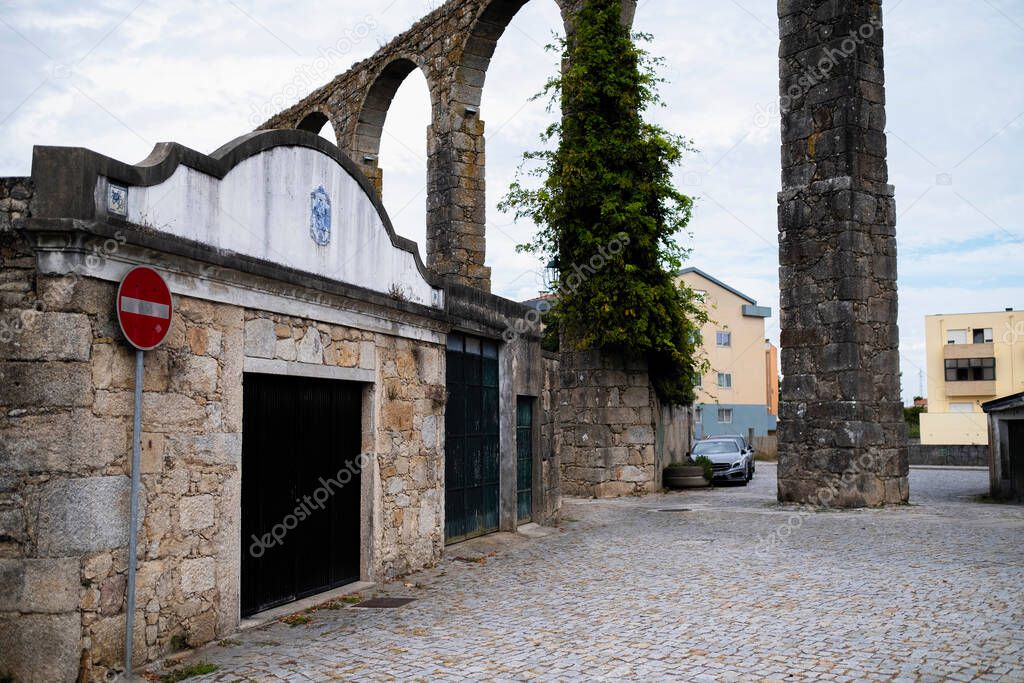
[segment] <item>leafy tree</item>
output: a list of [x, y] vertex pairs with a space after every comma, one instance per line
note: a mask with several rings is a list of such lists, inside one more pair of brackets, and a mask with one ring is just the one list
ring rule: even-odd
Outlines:
[[563, 118], [544, 132], [543, 141], [558, 141], [557, 149], [525, 153], [524, 164], [536, 164], [525, 174], [540, 180], [536, 188], [523, 184], [523, 167], [500, 206], [515, 210], [516, 218], [530, 217], [540, 228], [532, 242], [519, 248], [555, 260], [559, 267], [556, 314], [563, 341], [577, 349], [603, 349], [644, 355], [648, 360], [652, 381], [662, 401], [679, 404], [694, 402], [696, 379], [707, 367], [700, 359], [700, 329], [708, 316], [693, 290], [675, 284], [675, 276], [689, 252], [677, 243], [674, 235], [686, 229], [694, 202], [673, 185], [672, 169], [692, 147], [688, 141], [644, 120], [643, 113], [661, 102], [656, 89], [661, 81], [653, 72], [659, 62], [639, 47], [621, 20], [621, 0], [588, 0], [574, 21], [574, 29], [561, 44], [564, 68], [537, 97], [549, 96], [552, 107], [560, 101]]

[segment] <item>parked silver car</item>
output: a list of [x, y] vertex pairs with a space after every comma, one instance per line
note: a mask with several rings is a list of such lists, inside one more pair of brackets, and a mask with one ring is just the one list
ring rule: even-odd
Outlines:
[[753, 458], [751, 453], [741, 447], [734, 438], [715, 438], [699, 441], [695, 446], [689, 457], [694, 460], [702, 456], [706, 457], [713, 463], [713, 482], [734, 482], [745, 486], [753, 476]]
[[735, 441], [741, 450], [749, 454], [751, 462], [750, 472], [752, 478], [756, 471], [756, 461], [754, 458], [754, 450], [744, 436], [733, 434], [725, 434], [721, 435], [716, 435], [705, 437], [705, 440], [726, 439], [731, 439]]

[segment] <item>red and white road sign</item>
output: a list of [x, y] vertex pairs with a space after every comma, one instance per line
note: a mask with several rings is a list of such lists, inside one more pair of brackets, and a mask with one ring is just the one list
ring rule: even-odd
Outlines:
[[166, 337], [170, 328], [172, 312], [172, 303], [170, 291], [162, 276], [150, 267], [139, 266], [130, 270], [122, 280], [117, 293], [116, 307], [119, 324], [127, 340], [136, 348], [142, 350], [150, 350], [160, 345]]

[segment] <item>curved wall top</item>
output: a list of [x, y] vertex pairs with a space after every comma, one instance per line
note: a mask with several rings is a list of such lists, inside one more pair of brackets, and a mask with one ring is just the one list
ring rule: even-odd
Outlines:
[[[215, 250], [247, 256], [432, 307], [443, 308], [443, 292], [439, 282], [424, 268], [415, 243], [397, 236], [377, 196], [355, 165], [329, 142], [307, 131], [256, 132], [237, 139], [207, 156], [173, 143], [159, 144], [145, 161], [131, 167], [85, 150], [70, 148], [36, 148], [33, 173], [41, 182], [41, 217], [114, 218], [196, 242]], [[62, 189], [53, 175], [59, 165], [67, 177], [70, 167], [78, 167], [76, 182]], [[76, 208], [73, 195], [87, 192], [91, 197]]]

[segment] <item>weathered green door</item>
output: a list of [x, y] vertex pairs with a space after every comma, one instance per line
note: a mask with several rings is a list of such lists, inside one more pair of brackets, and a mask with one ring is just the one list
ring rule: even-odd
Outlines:
[[499, 442], [498, 342], [452, 333], [448, 338], [446, 358], [447, 366], [447, 382], [445, 474], [446, 478], [445, 523], [446, 542], [450, 543], [498, 530], [499, 524]]
[[518, 519], [521, 522], [529, 521], [532, 517], [533, 503], [532, 499], [533, 485], [533, 405], [534, 399], [530, 397], [517, 397], [517, 429], [516, 433], [517, 453], [517, 497]]

